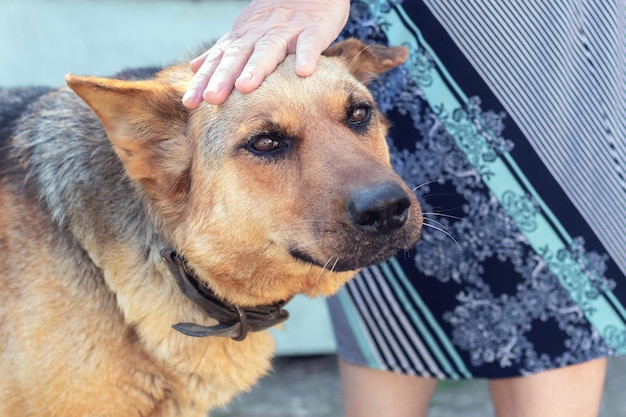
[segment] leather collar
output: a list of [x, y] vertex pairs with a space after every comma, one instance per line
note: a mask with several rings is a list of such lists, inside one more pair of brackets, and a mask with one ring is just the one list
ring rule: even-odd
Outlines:
[[199, 282], [196, 276], [187, 269], [185, 261], [173, 249], [162, 249], [160, 253], [163, 259], [167, 264], [182, 293], [210, 317], [218, 321], [216, 326], [207, 326], [191, 323], [179, 323], [172, 326], [176, 330], [186, 335], [196, 337], [216, 336], [229, 337], [238, 341], [244, 340], [249, 332], [261, 331], [269, 328], [286, 320], [290, 314], [282, 308], [290, 299], [269, 305], [254, 307], [240, 307], [230, 304], [219, 298], [208, 288]]

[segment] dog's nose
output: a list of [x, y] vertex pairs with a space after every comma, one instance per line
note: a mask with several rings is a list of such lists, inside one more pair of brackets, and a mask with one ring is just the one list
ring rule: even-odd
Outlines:
[[408, 210], [411, 204], [409, 196], [400, 185], [394, 182], [385, 182], [366, 188], [360, 189], [353, 193], [349, 202], [349, 216], [351, 221], [359, 228], [367, 231], [378, 232], [388, 232], [401, 227], [405, 224], [408, 216]]

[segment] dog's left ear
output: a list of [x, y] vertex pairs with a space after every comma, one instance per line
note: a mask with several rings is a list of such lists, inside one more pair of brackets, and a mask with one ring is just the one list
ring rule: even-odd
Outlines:
[[122, 161], [129, 176], [141, 185], [151, 199], [160, 201], [173, 199], [179, 201], [189, 185], [189, 170], [192, 154], [191, 140], [185, 135], [189, 112], [181, 103], [182, 93], [176, 91], [173, 87], [154, 80], [131, 81], [79, 76], [68, 74], [65, 79], [69, 87], [90, 106], [102, 123], [117, 155]]
[[381, 73], [388, 71], [404, 63], [408, 57], [409, 52], [407, 48], [402, 46], [389, 47], [375, 44], [367, 45], [356, 39], [351, 38], [336, 43], [327, 48], [321, 55], [329, 57], [337, 57], [342, 59], [350, 72], [356, 79], [365, 84], [369, 83]]

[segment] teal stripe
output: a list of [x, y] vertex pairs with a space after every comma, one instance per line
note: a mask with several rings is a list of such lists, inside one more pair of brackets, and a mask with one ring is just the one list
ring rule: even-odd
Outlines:
[[439, 363], [448, 375], [454, 379], [458, 379], [459, 375], [445, 356], [444, 350], [452, 358], [455, 367], [459, 370], [462, 378], [471, 378], [472, 374], [468, 369], [446, 334], [440, 326], [430, 310], [414, 288], [397, 260], [393, 257], [389, 262], [393, 268], [395, 274], [404, 285], [412, 301], [416, 304], [435, 334], [439, 342], [443, 347], [443, 351], [439, 346], [436, 340], [427, 329], [425, 325], [413, 308], [408, 308], [413, 305], [408, 301], [403, 290], [394, 277], [393, 273], [386, 264], [381, 265], [389, 279], [388, 280], [394, 289], [394, 292], [398, 297], [404, 306], [412, 321], [418, 327], [420, 334], [428, 345], [430, 350], [436, 357]]
[[573, 240], [569, 234], [564, 228], [542, 198], [536, 191], [525, 176], [515, 160], [506, 152], [504, 156], [508, 164], [512, 167], [514, 172], [518, 175], [524, 186], [541, 208], [543, 212], [548, 218], [551, 223], [556, 227], [558, 232], [565, 240], [569, 246]]
[[360, 316], [355, 308], [346, 288], [342, 288], [336, 295], [339, 300], [346, 319], [354, 337], [359, 347], [359, 349], [369, 368], [378, 369], [382, 369], [381, 362], [373, 349], [365, 327], [359, 318]]
[[619, 302], [617, 298], [613, 292], [606, 292], [607, 297], [615, 306], [622, 317], [626, 317], [626, 310], [623, 305]]
[[[626, 353], [626, 347], [622, 340], [626, 332], [626, 325], [604, 296], [612, 298], [620, 311], [625, 309], [610, 291], [606, 290], [606, 296], [598, 292], [589, 276], [594, 273], [586, 270], [587, 260], [575, 259], [568, 248], [573, 242], [556, 217], [543, 201], [510, 156], [504, 156], [514, 171], [510, 171], [504, 161], [492, 151], [486, 137], [490, 134], [483, 129], [479, 130], [471, 119], [451, 119], [452, 111], [465, 109], [467, 98], [430, 47], [400, 6], [391, 10], [385, 16], [388, 24], [382, 26], [391, 44], [405, 44], [411, 51], [411, 59], [420, 61], [420, 47], [427, 51], [437, 70], [423, 65], [407, 65], [407, 69], [421, 89], [431, 108], [440, 110], [439, 116], [445, 128], [464, 152], [487, 186], [504, 207], [537, 254], [545, 260], [552, 273], [556, 275], [563, 286], [580, 306], [589, 322], [598, 329], [608, 346], [620, 353]], [[399, 14], [409, 23], [417, 38], [404, 26]], [[543, 212], [537, 210], [527, 193], [531, 195]], [[515, 177], [521, 178], [521, 185]], [[488, 160], [483, 155], [491, 155]]]

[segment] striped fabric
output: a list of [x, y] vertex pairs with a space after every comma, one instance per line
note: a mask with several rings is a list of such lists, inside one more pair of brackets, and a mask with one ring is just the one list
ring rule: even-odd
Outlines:
[[[615, 213], [623, 213], [626, 202], [626, 4], [623, 0], [565, 1], [521, 0], [510, 1], [484, 0], [430, 1], [425, 2], [520, 127], [551, 172], [594, 230], [622, 271], [626, 271], [626, 215], [616, 217]], [[593, 190], [594, 200], [589, 199], [589, 190]]]
[[[442, 379], [447, 377], [455, 379], [472, 377], [470, 373], [435, 318], [429, 312], [420, 296], [415, 291], [396, 261], [392, 259], [389, 264], [366, 268], [357, 280], [336, 297], [329, 300], [333, 310], [344, 309], [349, 312], [344, 316], [354, 321], [349, 326], [353, 329], [370, 329], [367, 331], [337, 332], [340, 346], [350, 345], [356, 342], [344, 338], [357, 337], [363, 338], [358, 343], [363, 349], [355, 351], [353, 357], [346, 351], [351, 362], [396, 372]], [[340, 328], [346, 328], [346, 324], [342, 324]]]
[[[374, 368], [438, 378], [503, 377], [522, 375], [604, 356], [626, 353], [626, 7], [622, 0], [576, 2], [511, 1], [354, 1], [346, 36], [357, 36], [367, 41], [407, 45], [412, 57], [403, 70], [392, 74], [373, 87], [382, 110], [388, 112], [395, 129], [391, 138], [394, 163], [407, 182], [418, 184], [440, 183], [467, 201], [457, 222], [444, 218], [427, 220], [437, 231], [427, 229], [415, 252], [366, 269], [329, 303], [341, 357], [350, 362]], [[452, 156], [465, 175], [441, 168], [438, 161]], [[451, 139], [457, 144], [437, 153]], [[431, 208], [417, 190], [426, 210]], [[480, 185], [470, 178], [481, 177]]]

